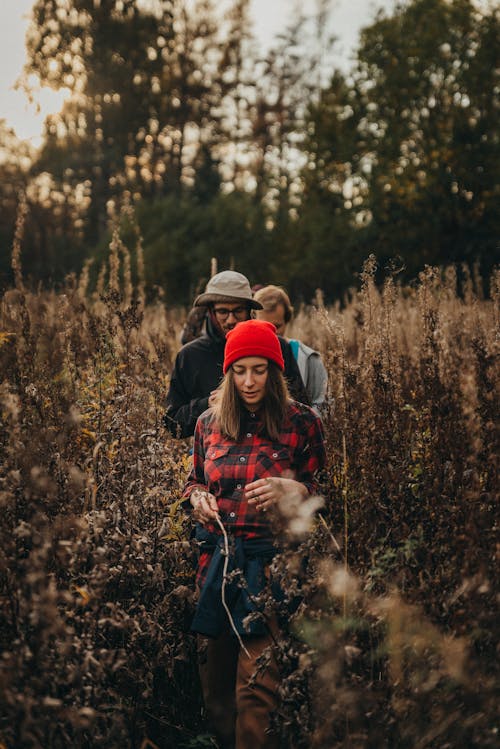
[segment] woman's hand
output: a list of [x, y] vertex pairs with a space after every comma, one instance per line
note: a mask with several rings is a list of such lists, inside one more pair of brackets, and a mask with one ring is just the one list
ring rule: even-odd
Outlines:
[[192, 515], [196, 522], [205, 525], [211, 521], [215, 521], [218, 517], [218, 506], [215, 496], [208, 492], [196, 488], [191, 494], [190, 498], [190, 502], [193, 508]]
[[272, 507], [276, 505], [288, 495], [292, 494], [297, 495], [304, 499], [309, 495], [308, 491], [305, 485], [291, 478], [275, 477], [266, 477], [268, 478], [259, 479], [246, 485], [245, 490], [245, 498], [250, 505], [255, 505], [257, 510], [265, 512]]

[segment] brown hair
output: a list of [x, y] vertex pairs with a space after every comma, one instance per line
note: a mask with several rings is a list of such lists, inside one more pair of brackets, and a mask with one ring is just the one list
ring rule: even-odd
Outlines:
[[274, 312], [278, 305], [282, 304], [284, 306], [285, 318], [285, 323], [288, 323], [291, 319], [293, 315], [293, 308], [288, 295], [285, 290], [281, 287], [273, 285], [267, 285], [258, 290], [254, 295], [254, 299], [260, 303], [266, 312]]
[[[287, 404], [290, 398], [286, 381], [279, 367], [272, 361], [268, 359], [268, 375], [266, 383], [266, 390], [263, 402], [263, 418], [265, 431], [268, 437], [274, 440], [278, 440], [282, 429], [286, 413]], [[216, 401], [213, 407], [213, 416], [223, 434], [236, 442], [240, 439], [242, 431], [243, 404], [234, 383], [233, 371], [230, 366], [219, 388]]]

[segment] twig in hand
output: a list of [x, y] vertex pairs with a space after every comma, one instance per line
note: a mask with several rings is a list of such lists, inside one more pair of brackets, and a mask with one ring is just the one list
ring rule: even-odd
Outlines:
[[229, 562], [229, 545], [227, 533], [218, 515], [217, 514], [216, 520], [222, 532], [224, 540], [224, 557], [225, 555], [223, 570], [223, 577], [221, 594], [222, 596], [222, 603], [227, 614], [231, 627], [237, 638], [240, 646], [249, 658], [251, 657], [249, 652], [245, 646], [237, 630], [233, 619], [225, 598], [225, 590], [228, 566]]

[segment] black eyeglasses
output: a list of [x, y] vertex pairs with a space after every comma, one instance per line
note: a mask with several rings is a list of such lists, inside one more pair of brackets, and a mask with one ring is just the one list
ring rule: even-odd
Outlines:
[[248, 307], [237, 307], [233, 309], [223, 308], [214, 308], [214, 311], [217, 317], [223, 320], [225, 320], [232, 314], [236, 320], [241, 321], [246, 319], [248, 315]]

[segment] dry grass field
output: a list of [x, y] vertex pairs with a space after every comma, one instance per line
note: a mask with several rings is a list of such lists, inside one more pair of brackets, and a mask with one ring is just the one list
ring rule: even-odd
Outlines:
[[[289, 596], [302, 595], [289, 637], [279, 643], [283, 678], [281, 711], [276, 718], [286, 747], [321, 749], [453, 749], [498, 747], [498, 573], [496, 513], [498, 457], [498, 372], [500, 276], [483, 281], [461, 269], [427, 269], [412, 287], [402, 288], [389, 276], [382, 288], [375, 286], [373, 258], [365, 264], [360, 289], [334, 308], [325, 308], [318, 294], [317, 306], [300, 310], [292, 332], [320, 350], [330, 373], [329, 409], [324, 419], [329, 464], [321, 479], [324, 505], [318, 514], [294, 517], [287, 548], [275, 563]], [[129, 254], [115, 241], [96, 292], [89, 292], [87, 270], [58, 293], [25, 289], [20, 268], [16, 266], [16, 286], [2, 296], [0, 318], [0, 749], [214, 747], [203, 720], [193, 640], [188, 630], [193, 604], [193, 560], [196, 552], [178, 499], [189, 465], [189, 442], [174, 440], [162, 426], [165, 396], [185, 310], [169, 309], [168, 300], [145, 303], [141, 283], [132, 285]]]

